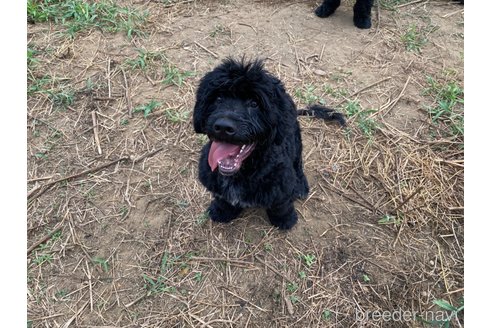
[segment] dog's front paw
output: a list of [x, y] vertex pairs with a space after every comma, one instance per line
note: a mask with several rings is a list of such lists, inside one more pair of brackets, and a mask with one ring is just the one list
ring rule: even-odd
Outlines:
[[334, 13], [339, 6], [340, 4], [340, 0], [324, 0], [322, 4], [314, 11], [317, 16], [322, 18], [327, 17]]
[[337, 8], [337, 7], [322, 5], [315, 10], [315, 13], [318, 17], [323, 18], [327, 17], [334, 13]]
[[268, 209], [267, 211], [268, 217], [272, 225], [279, 228], [281, 230], [288, 230], [292, 228], [296, 224], [298, 219], [294, 208], [292, 205], [287, 208], [275, 209]]
[[216, 222], [227, 223], [235, 219], [241, 214], [242, 208], [234, 206], [224, 201], [215, 199], [211, 203], [208, 209], [208, 212], [211, 220]]
[[359, 28], [362, 29], [367, 29], [371, 28], [372, 25], [370, 16], [355, 16], [354, 14], [354, 25]]

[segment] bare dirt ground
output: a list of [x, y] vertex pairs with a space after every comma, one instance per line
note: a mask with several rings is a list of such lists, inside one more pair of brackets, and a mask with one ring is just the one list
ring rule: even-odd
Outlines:
[[[50, 75], [53, 90], [64, 89], [67, 101], [46, 93], [32, 91], [28, 97], [28, 206], [27, 305], [29, 327], [411, 327], [430, 326], [417, 317], [430, 320], [429, 314], [449, 313], [433, 302], [441, 299], [458, 307], [464, 295], [463, 138], [446, 132], [446, 126], [431, 118], [426, 109], [437, 104], [436, 96], [429, 92], [429, 76], [442, 85], [452, 82], [463, 87], [463, 7], [448, 1], [382, 1], [373, 10], [373, 28], [361, 31], [352, 25], [352, 2], [346, 0], [332, 17], [322, 20], [313, 14], [317, 1], [223, 1], [125, 1], [117, 2], [150, 13], [140, 37], [89, 29], [68, 38], [60, 25], [52, 23], [28, 24], [28, 47], [36, 50], [36, 64], [30, 72], [38, 80]], [[312, 190], [307, 200], [295, 204], [301, 220], [291, 232], [273, 230], [262, 210], [251, 210], [229, 225], [212, 224], [205, 214], [211, 196], [197, 181], [197, 159], [205, 138], [195, 135], [190, 122], [197, 82], [202, 75], [228, 56], [264, 57], [267, 69], [282, 80], [300, 108], [315, 100], [345, 112], [350, 104], [367, 111], [368, 116], [350, 115], [348, 131], [316, 120], [302, 117], [305, 169]], [[136, 110], [154, 100], [157, 104], [148, 117]], [[450, 319], [451, 327], [464, 327], [463, 311]], [[146, 70], [132, 65], [140, 54], [147, 54]], [[170, 84], [163, 83], [171, 74], [162, 67], [175, 68], [179, 79]], [[389, 321], [373, 315], [379, 311], [394, 314]], [[411, 319], [396, 316], [404, 311], [413, 313]], [[370, 121], [377, 125], [364, 133]]]

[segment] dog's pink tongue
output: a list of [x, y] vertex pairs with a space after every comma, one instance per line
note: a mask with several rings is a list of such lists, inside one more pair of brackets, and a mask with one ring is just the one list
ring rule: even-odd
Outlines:
[[213, 141], [209, 151], [208, 162], [213, 172], [218, 166], [218, 162], [230, 156], [233, 156], [239, 153], [241, 146], [225, 143], [223, 142]]

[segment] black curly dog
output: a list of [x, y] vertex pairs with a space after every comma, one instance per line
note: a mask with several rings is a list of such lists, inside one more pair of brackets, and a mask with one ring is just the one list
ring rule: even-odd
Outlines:
[[[353, 8], [354, 13], [353, 20], [355, 26], [361, 29], [367, 29], [371, 27], [371, 11], [373, 4], [374, 0], [357, 0]], [[339, 0], [324, 0], [322, 4], [314, 11], [317, 16], [322, 18], [327, 17], [334, 13], [339, 6], [341, 1]]]
[[281, 81], [266, 71], [261, 60], [245, 62], [244, 58], [240, 61], [228, 58], [201, 79], [197, 92], [193, 116], [194, 128], [196, 132], [208, 135], [210, 140], [202, 149], [199, 164], [199, 180], [215, 196], [208, 209], [211, 220], [219, 222], [229, 222], [238, 217], [243, 209], [253, 207], [265, 208], [271, 223], [281, 229], [289, 229], [297, 223], [297, 216], [293, 203], [297, 199], [306, 197], [309, 191], [308, 183], [303, 171], [301, 135], [297, 115], [306, 115], [338, 121], [342, 126], [345, 122], [343, 115], [330, 109], [319, 106], [314, 106], [298, 111], [291, 97], [287, 94]]

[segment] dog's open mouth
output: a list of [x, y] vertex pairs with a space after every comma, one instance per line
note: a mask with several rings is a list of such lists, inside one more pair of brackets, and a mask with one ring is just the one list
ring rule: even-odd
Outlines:
[[231, 144], [223, 142], [216, 141], [212, 141], [208, 157], [208, 162], [213, 172], [218, 166], [219, 172], [223, 175], [231, 175], [239, 171], [243, 161], [251, 154], [255, 147], [255, 143], [249, 144], [239, 145]]

